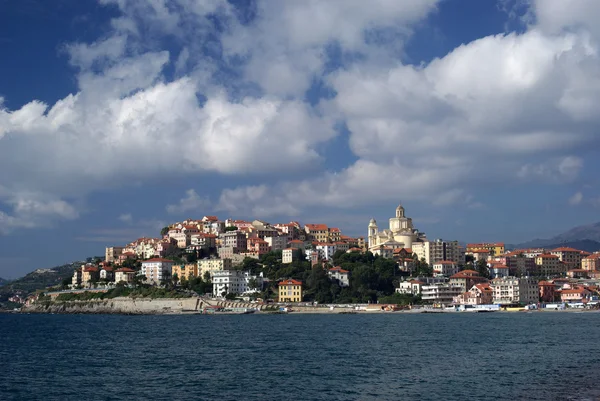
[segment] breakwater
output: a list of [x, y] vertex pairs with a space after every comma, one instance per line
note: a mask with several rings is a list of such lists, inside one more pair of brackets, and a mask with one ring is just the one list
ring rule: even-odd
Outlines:
[[112, 299], [98, 300], [72, 301], [57, 301], [39, 302], [22, 308], [21, 312], [28, 313], [52, 313], [75, 314], [179, 314], [187, 312], [200, 312], [204, 306], [208, 305], [206, 301], [199, 297], [181, 298], [174, 299], [168, 298], [161, 299], [117, 297]]

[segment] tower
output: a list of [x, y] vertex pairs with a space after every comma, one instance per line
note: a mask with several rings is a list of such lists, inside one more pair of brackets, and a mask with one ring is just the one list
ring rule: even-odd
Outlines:
[[374, 245], [375, 243], [375, 239], [378, 233], [378, 227], [375, 219], [373, 218], [372, 218], [369, 223], [368, 230], [368, 245], [369, 247]]
[[401, 204], [396, 208], [396, 218], [404, 218], [405, 216], [405, 210]]

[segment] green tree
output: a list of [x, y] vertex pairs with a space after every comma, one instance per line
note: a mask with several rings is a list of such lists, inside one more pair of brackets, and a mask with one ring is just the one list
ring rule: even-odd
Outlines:
[[479, 274], [483, 277], [490, 278], [490, 275], [489, 270], [487, 264], [485, 260], [478, 260], [476, 264], [476, 269]]
[[239, 228], [235, 226], [225, 227], [225, 232], [237, 231], [238, 229]]
[[169, 230], [169, 227], [167, 226], [165, 227], [163, 227], [160, 231], [160, 235], [163, 236], [167, 235]]
[[260, 288], [259, 282], [256, 278], [252, 277], [253, 278], [250, 278], [248, 282], [248, 286], [249, 290], [253, 291], [257, 291], [261, 289]]

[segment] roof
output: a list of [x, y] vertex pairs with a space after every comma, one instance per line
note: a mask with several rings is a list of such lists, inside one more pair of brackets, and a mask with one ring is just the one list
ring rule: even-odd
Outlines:
[[478, 283], [480, 284], [476, 284], [475, 287], [484, 292], [492, 292], [493, 290], [489, 283]]
[[469, 252], [474, 253], [490, 253], [490, 251], [486, 249], [472, 249], [470, 250], [469, 251]]
[[453, 265], [456, 263], [452, 261], [442, 260], [443, 261], [439, 261], [433, 264]]
[[475, 248], [494, 247], [504, 247], [505, 244], [502, 242], [498, 242], [496, 243], [475, 243], [467, 244], [467, 248]]
[[540, 281], [538, 284], [538, 286], [550, 286], [554, 287], [555, 285], [553, 283], [546, 281]]
[[152, 258], [141, 262], [144, 263], [173, 263], [173, 260], [161, 258]]
[[125, 268], [120, 268], [115, 271], [118, 272], [122, 272], [129, 273], [136, 272], [132, 269], [128, 268], [124, 267]]
[[584, 288], [576, 288], [574, 289], [565, 289], [561, 291], [561, 294], [582, 294], [588, 290]]
[[569, 247], [558, 247], [560, 248], [556, 248], [552, 250], [550, 251], [552, 252], [575, 252], [579, 253], [582, 251]]
[[503, 264], [492, 264], [491, 269], [509, 269], [509, 267]]
[[96, 272], [100, 270], [96, 267], [86, 267], [82, 270], [85, 272]]
[[288, 279], [286, 280], [281, 281], [277, 284], [280, 286], [293, 285], [302, 285], [302, 281], [297, 280], [293, 279]]
[[218, 217], [216, 216], [205, 216], [203, 220], [211, 221], [215, 222], [213, 221], [218, 221]]
[[307, 228], [311, 231], [326, 231], [328, 230], [328, 226], [325, 224], [307, 224], [306, 223], [305, 228]]
[[556, 259], [560, 258], [556, 255], [550, 254], [548, 254], [544, 253], [546, 254], [541, 254], [536, 257], [543, 258], [549, 258], [547, 259], [551, 258]]
[[333, 227], [335, 228], [330, 228], [329, 231], [332, 232], [341, 232], [339, 228], [337, 228]]
[[330, 268], [329, 271], [334, 272], [338, 272], [344, 274], [349, 273], [349, 271], [347, 270], [342, 269], [340, 266], [335, 266], [337, 267]]
[[423, 285], [426, 284], [418, 280], [410, 280], [409, 283], [412, 284], [416, 284]]

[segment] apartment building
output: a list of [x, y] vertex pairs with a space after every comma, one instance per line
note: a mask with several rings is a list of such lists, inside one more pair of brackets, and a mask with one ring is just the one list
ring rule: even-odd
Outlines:
[[517, 277], [504, 277], [492, 280], [492, 287], [494, 291], [493, 300], [494, 304], [507, 305], [514, 305], [518, 304], [523, 305], [531, 304], [539, 302], [539, 288], [537, 280], [533, 278], [527, 277], [515, 278]]

